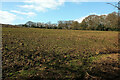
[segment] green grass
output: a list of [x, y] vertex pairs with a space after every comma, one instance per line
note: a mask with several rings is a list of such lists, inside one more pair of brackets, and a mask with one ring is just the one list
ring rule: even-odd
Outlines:
[[93, 31], [73, 30], [56, 30], [48, 29], [28, 28], [3, 28], [2, 31], [3, 41], [2, 39], [3, 47], [3, 78], [6, 79], [22, 79], [20, 80], [26, 79], [24, 80], [31, 79], [48, 79], [50, 78], [55, 79], [59, 78], [64, 79], [68, 78], [72, 79], [75, 78], [75, 79], [79, 78], [83, 79], [89, 67], [94, 60], [97, 60], [97, 56], [99, 56], [103, 54], [116, 53], [117, 53], [118, 49], [118, 32], [110, 31]]

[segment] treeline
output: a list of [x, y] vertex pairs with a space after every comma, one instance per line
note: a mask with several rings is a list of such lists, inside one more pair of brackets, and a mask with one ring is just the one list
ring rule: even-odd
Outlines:
[[14, 25], [6, 24], [0, 24], [0, 27], [6, 27], [15, 28], [19, 28], [19, 26], [18, 25]]
[[118, 26], [118, 13], [114, 12], [112, 13], [111, 13], [107, 15], [99, 15], [101, 16], [95, 15], [90, 15], [84, 19], [83, 20], [80, 24], [78, 21], [58, 21], [58, 23], [56, 24], [52, 24], [51, 22], [45, 23], [40, 23], [42, 22], [35, 23], [31, 21], [29, 21], [25, 24], [20, 26], [27, 27], [39, 28], [54, 29], [66, 29], [81, 30], [93, 30], [108, 31], [118, 31], [120, 30]]

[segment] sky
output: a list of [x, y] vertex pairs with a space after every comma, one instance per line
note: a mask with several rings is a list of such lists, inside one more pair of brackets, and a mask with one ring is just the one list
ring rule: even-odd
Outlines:
[[[50, 21], [52, 23], [56, 23], [61, 20], [74, 20], [80, 22], [86, 17], [89, 15], [95, 14], [98, 15], [106, 15], [115, 11], [118, 12], [117, 8], [116, 8], [111, 5], [107, 4], [108, 2], [108, 0], [106, 1], [102, 0], [104, 1], [95, 0], [97, 1], [79, 0], [73, 0], [69, 1], [65, 0], [24, 0], [18, 1], [13, 0], [9, 1], [9, 0], [4, 1], [4, 0], [0, 2], [0, 23], [7, 24], [23, 24], [27, 22], [28, 21], [38, 22], [42, 22], [46, 23]], [[115, 5], [117, 5], [117, 0], [113, 2], [112, 1], [108, 3], [111, 3]]]

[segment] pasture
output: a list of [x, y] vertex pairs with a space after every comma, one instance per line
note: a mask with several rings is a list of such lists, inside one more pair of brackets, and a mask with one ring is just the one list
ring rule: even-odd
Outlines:
[[3, 46], [2, 51], [2, 56], [3, 64], [2, 62], [3, 68], [3, 79], [6, 80], [38, 80], [43, 79], [41, 80], [54, 79], [54, 80], [61, 79], [72, 79], [70, 80], [77, 79], [98, 79], [100, 80], [113, 79], [115, 80], [120, 79], [119, 75], [120, 73], [119, 71], [120, 69], [118, 66], [119, 65], [118, 58], [119, 54], [118, 53], [118, 32], [116, 31], [94, 31], [74, 30], [70, 30], [50, 29], [28, 28], [7, 28], [3, 27], [2, 30], [2, 42]]

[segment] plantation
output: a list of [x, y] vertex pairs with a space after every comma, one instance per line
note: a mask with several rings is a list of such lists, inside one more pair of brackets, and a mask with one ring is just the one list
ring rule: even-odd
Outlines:
[[3, 68], [2, 66], [3, 74], [3, 79], [6, 80], [40, 80], [40, 79], [44, 80], [51, 79], [55, 80], [60, 79], [72, 79], [70, 80], [77, 79], [82, 80], [87, 79], [87, 80], [91, 79], [106, 80], [119, 80], [120, 69], [118, 65], [120, 65], [118, 61], [118, 55], [119, 57], [118, 50], [118, 32], [116, 31], [94, 31], [74, 30], [47, 29], [33, 28], [13, 28], [3, 27], [2, 30], [2, 38], [3, 36], [2, 42], [3, 46], [2, 51], [2, 56], [3, 64], [2, 62]]

